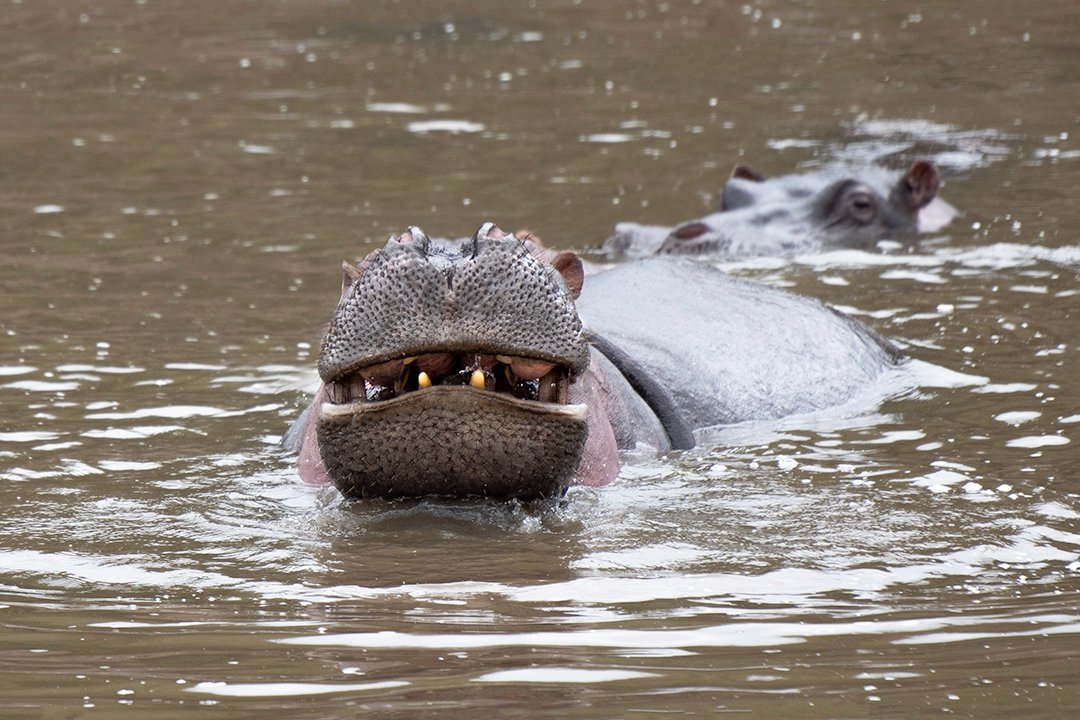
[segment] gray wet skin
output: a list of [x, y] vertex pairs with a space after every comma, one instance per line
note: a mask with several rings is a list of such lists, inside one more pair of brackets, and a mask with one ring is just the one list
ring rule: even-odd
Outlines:
[[872, 331], [811, 299], [730, 277], [712, 267], [679, 258], [653, 258], [623, 265], [585, 279], [580, 260], [570, 252], [555, 253], [486, 224], [470, 240], [434, 241], [412, 227], [355, 266], [344, 265], [342, 296], [323, 342], [319, 362], [322, 385], [311, 405], [285, 436], [285, 445], [298, 452], [301, 477], [312, 483], [333, 482], [346, 497], [482, 497], [531, 499], [560, 496], [571, 482], [602, 486], [618, 475], [620, 450], [646, 445], [660, 451], [693, 447], [697, 428], [817, 410], [849, 400], [901, 359], [897, 349]]
[[767, 178], [748, 166], [738, 165], [721, 192], [716, 213], [674, 226], [650, 226], [630, 222], [620, 223], [603, 247], [614, 255], [635, 258], [653, 255], [706, 255], [728, 259], [770, 255], [783, 255], [834, 248], [872, 248], [880, 239], [905, 240], [920, 232], [932, 232], [945, 226], [956, 214], [954, 207], [937, 197], [941, 177], [933, 164], [920, 159], [902, 174], [874, 167], [865, 168], [853, 176], [832, 170]]

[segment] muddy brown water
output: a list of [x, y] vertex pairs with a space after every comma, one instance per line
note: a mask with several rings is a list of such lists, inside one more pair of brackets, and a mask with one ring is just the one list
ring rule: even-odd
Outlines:
[[[655, 2], [212, 2], [5, 0], [0, 8], [0, 614], [0, 715], [21, 718], [154, 717], [672, 717], [741, 713], [767, 717], [1073, 717], [1080, 713], [1080, 381], [1078, 377], [1080, 25], [1073, 3]], [[588, 254], [620, 219], [670, 224], [702, 213], [734, 163], [750, 161], [772, 175], [841, 161], [902, 167], [918, 156], [937, 160], [962, 219], [910, 250], [895, 247], [729, 265], [729, 271], [821, 297], [908, 345], [922, 379], [870, 403], [782, 423], [717, 430], [693, 452], [631, 459], [615, 486], [573, 491], [559, 507], [356, 504], [302, 485], [276, 441], [304, 401], [321, 327], [336, 299], [340, 260], [358, 258], [409, 223], [443, 235], [465, 235], [487, 219]]]

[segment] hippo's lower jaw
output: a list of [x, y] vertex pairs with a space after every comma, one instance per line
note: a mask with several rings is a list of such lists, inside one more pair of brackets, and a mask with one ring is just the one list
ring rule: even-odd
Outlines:
[[329, 476], [344, 496], [396, 498], [430, 496], [516, 498], [524, 500], [561, 496], [573, 479], [588, 435], [585, 405], [567, 405], [569, 370], [546, 361], [527, 358], [452, 352], [435, 352], [367, 367], [326, 385], [327, 401], [321, 406], [316, 424], [320, 454]]

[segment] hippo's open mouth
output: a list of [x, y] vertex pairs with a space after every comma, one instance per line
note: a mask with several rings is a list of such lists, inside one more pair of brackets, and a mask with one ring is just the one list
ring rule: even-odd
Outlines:
[[341, 491], [351, 497], [411, 497], [435, 495], [534, 498], [559, 496], [566, 489], [578, 465], [587, 432], [586, 406], [568, 403], [572, 369], [547, 360], [482, 352], [435, 351], [365, 366], [325, 385], [325, 398], [316, 423], [324, 462]]
[[368, 403], [381, 403], [421, 390], [433, 387], [469, 386], [476, 389], [502, 394], [519, 400], [561, 404], [567, 404], [571, 370], [544, 359], [472, 352], [430, 352], [366, 366], [326, 384], [327, 399], [334, 404], [341, 405], [355, 402]]

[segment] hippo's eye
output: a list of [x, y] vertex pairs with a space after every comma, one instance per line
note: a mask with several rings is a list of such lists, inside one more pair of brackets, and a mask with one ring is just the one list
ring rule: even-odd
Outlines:
[[869, 193], [861, 192], [856, 192], [851, 195], [849, 201], [849, 206], [852, 217], [856, 220], [862, 223], [867, 223], [873, 220], [876, 213], [876, 205], [873, 198]]

